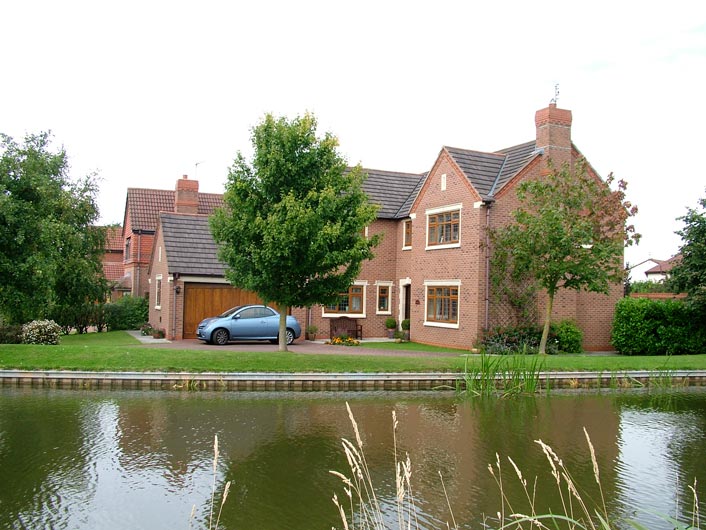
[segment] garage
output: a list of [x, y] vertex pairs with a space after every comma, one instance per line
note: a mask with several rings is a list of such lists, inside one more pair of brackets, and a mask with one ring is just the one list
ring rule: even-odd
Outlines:
[[236, 288], [229, 285], [217, 284], [184, 283], [184, 317], [183, 338], [188, 339], [196, 339], [196, 330], [199, 322], [206, 317], [215, 316], [232, 307], [252, 303], [262, 303], [256, 293]]

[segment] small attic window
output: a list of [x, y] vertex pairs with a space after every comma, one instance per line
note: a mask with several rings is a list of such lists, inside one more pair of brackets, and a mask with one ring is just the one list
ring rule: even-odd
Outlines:
[[446, 188], [447, 174], [445, 173], [441, 175], [441, 181], [440, 185], [441, 187], [441, 191], [446, 191]]

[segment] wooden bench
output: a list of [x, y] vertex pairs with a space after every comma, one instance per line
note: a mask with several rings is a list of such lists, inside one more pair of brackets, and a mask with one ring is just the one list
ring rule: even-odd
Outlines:
[[330, 339], [331, 339], [345, 335], [351, 338], [358, 340], [362, 340], [362, 325], [357, 323], [357, 320], [347, 317], [331, 318], [330, 321]]

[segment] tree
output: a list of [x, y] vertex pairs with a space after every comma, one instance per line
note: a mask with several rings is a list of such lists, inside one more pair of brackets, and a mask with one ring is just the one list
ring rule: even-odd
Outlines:
[[364, 237], [365, 227], [375, 220], [376, 210], [362, 189], [364, 176], [360, 166], [348, 169], [345, 161], [337, 151], [338, 140], [328, 132], [322, 137], [316, 137], [316, 119], [311, 113], [291, 120], [268, 115], [252, 130], [253, 158], [250, 163], [239, 152], [229, 172], [224, 199], [224, 207], [216, 211], [210, 221], [212, 233], [219, 246], [219, 257], [227, 265], [226, 276], [233, 285], [256, 292], [265, 302], [279, 305], [280, 313], [279, 351], [286, 351], [285, 320], [288, 308], [333, 302], [341, 292], [346, 291], [359, 273], [363, 260], [373, 258], [372, 249], [378, 244], [378, 236]]
[[73, 328], [79, 333], [85, 333], [90, 325], [100, 325], [100, 313], [103, 309], [103, 303], [109, 290], [108, 282], [104, 276], [101, 262], [106, 232], [102, 227], [91, 227], [87, 230], [74, 233], [63, 241], [64, 258], [57, 269], [57, 281], [55, 286], [56, 302], [50, 314], [51, 318], [61, 326], [67, 334]]
[[[50, 316], [58, 304], [76, 299], [70, 285], [66, 284], [67, 275], [79, 270], [96, 271], [100, 264], [105, 238], [92, 224], [99, 218], [96, 200], [97, 187], [93, 175], [73, 182], [68, 175], [68, 158], [63, 148], [55, 152], [50, 150], [50, 133], [26, 135], [22, 146], [6, 135], [0, 135], [0, 278], [0, 315], [13, 324]], [[83, 289], [98, 279], [94, 276], [88, 276], [73, 284]]]
[[[606, 293], [611, 283], [618, 283], [624, 280], [623, 247], [637, 241], [639, 237], [633, 226], [626, 226], [626, 220], [638, 210], [625, 200], [626, 182], [620, 181], [615, 192], [610, 187], [614, 180], [611, 174], [605, 183], [591, 173], [585, 161], [580, 158], [573, 169], [565, 164], [558, 170], [550, 163], [548, 176], [522, 182], [516, 191], [521, 204], [513, 214], [515, 222], [493, 232], [494, 253], [506, 269], [501, 276], [531, 282], [546, 290], [548, 298], [543, 332], [540, 344], [540, 353], [545, 353], [555, 295], [560, 288]], [[498, 263], [494, 255], [494, 266]]]
[[673, 292], [687, 292], [689, 304], [706, 316], [706, 198], [701, 198], [698, 202], [702, 210], [688, 208], [686, 215], [677, 219], [684, 221], [684, 228], [676, 233], [682, 238], [683, 244], [680, 249], [681, 260], [672, 268], [668, 282]]

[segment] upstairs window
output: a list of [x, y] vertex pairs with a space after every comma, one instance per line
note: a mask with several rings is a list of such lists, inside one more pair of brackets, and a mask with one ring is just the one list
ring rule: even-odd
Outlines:
[[412, 244], [412, 220], [410, 219], [404, 222], [404, 239], [403, 248], [411, 248]]
[[453, 210], [449, 211], [443, 212], [428, 215], [428, 237], [427, 242], [428, 246], [432, 246], [456, 244], [460, 243], [460, 210]]

